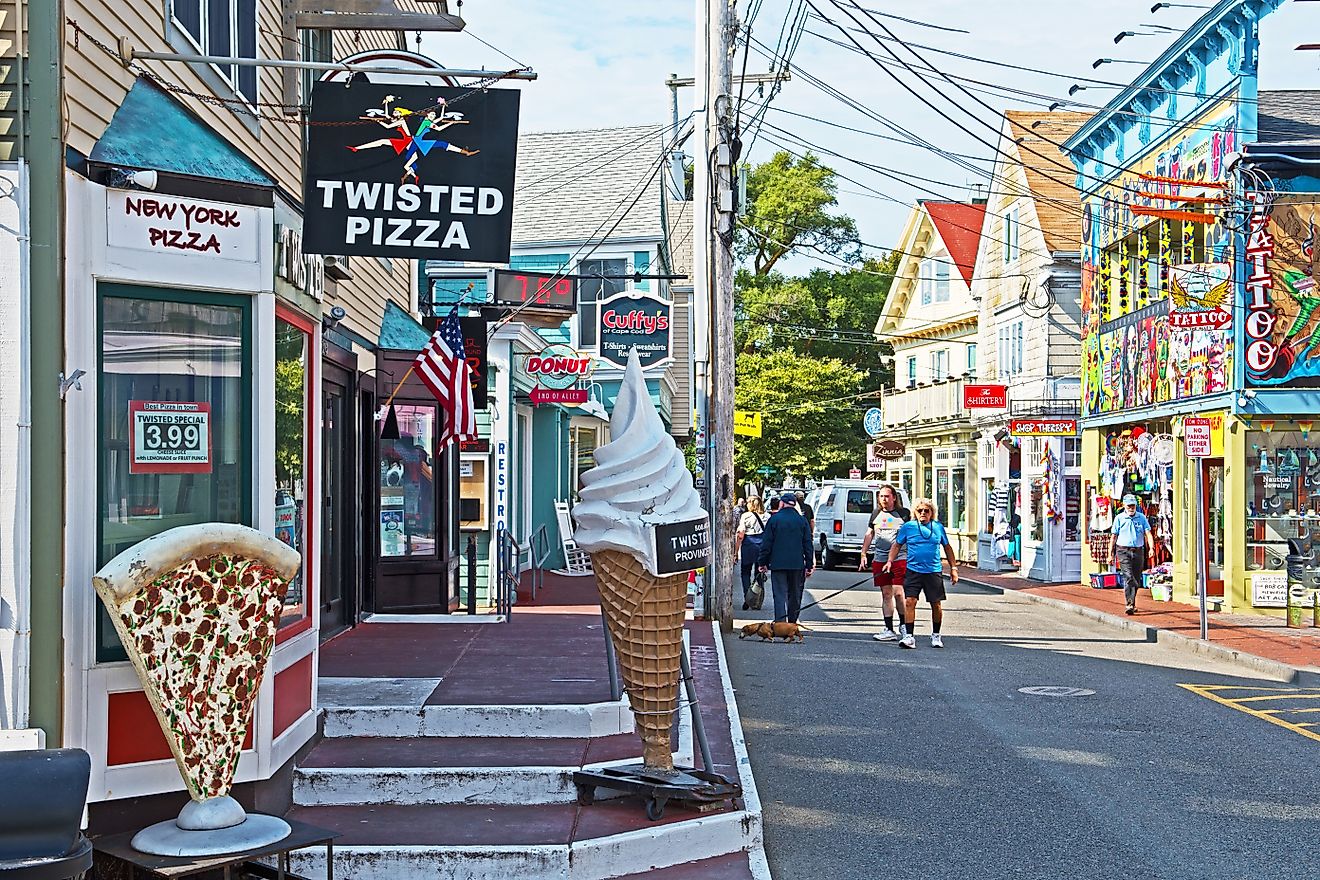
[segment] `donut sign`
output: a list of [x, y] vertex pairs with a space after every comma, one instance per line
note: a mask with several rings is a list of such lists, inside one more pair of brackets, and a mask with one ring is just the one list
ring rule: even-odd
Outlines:
[[527, 356], [525, 363], [526, 373], [540, 386], [551, 389], [567, 389], [579, 382], [589, 378], [594, 370], [594, 358], [588, 355], [584, 355], [570, 346], [562, 344], [553, 344], [546, 347], [538, 354]]
[[641, 366], [645, 368], [667, 361], [671, 357], [672, 317], [671, 302], [654, 297], [623, 294], [600, 302], [598, 324], [599, 357], [619, 367], [626, 367], [630, 350], [637, 349]]

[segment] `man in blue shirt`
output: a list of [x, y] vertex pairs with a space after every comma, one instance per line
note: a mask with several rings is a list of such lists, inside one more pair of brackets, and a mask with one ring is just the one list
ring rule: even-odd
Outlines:
[[924, 593], [931, 607], [932, 619], [931, 647], [944, 648], [940, 631], [942, 623], [942, 603], [946, 597], [940, 555], [942, 549], [949, 564], [951, 581], [956, 584], [959, 579], [955, 557], [943, 525], [936, 521], [936, 508], [930, 499], [917, 499], [912, 510], [915, 520], [902, 523], [889, 550], [884, 570], [892, 573], [900, 547], [906, 549], [906, 571], [904, 576], [905, 616], [906, 632], [899, 641], [900, 648], [915, 648], [915, 614], [919, 597]]
[[1125, 613], [1132, 616], [1135, 612], [1137, 590], [1141, 583], [1141, 575], [1147, 559], [1154, 557], [1154, 546], [1150, 522], [1139, 509], [1137, 496], [1128, 494], [1123, 497], [1124, 510], [1114, 518], [1110, 546], [1110, 556], [1114, 559], [1123, 584], [1126, 603]]
[[797, 512], [797, 498], [792, 492], [781, 495], [781, 508], [769, 518], [764, 527], [758, 562], [760, 571], [769, 571], [775, 610], [775, 620], [797, 623], [806, 578], [813, 572], [814, 556], [807, 520]]

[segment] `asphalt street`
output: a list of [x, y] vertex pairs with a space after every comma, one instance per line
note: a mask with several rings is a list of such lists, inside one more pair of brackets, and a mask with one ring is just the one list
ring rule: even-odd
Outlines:
[[[880, 625], [880, 594], [868, 584], [803, 612], [802, 622], [813, 628], [802, 645], [725, 637], [732, 679], [764, 812], [766, 852], [776, 879], [898, 876], [925, 878], [1223, 878], [1316, 876], [1315, 830], [1320, 819], [1320, 742], [1205, 697], [1206, 692], [1241, 698], [1297, 690], [1223, 661], [1140, 641], [1137, 635], [1023, 599], [960, 586], [945, 605], [945, 650], [931, 649], [929, 615], [919, 611], [917, 650], [871, 640]], [[859, 572], [817, 572], [807, 584], [816, 599], [861, 579]], [[1245, 702], [1295, 713], [1320, 706], [1320, 692], [1277, 702]], [[764, 612], [735, 612], [739, 623], [771, 618], [769, 597]], [[1197, 694], [1181, 684], [1223, 688]]]

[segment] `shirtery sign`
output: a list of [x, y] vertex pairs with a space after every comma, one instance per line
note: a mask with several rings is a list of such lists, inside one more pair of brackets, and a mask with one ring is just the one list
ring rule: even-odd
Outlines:
[[144, 194], [112, 189], [107, 192], [107, 243], [113, 247], [129, 248], [163, 254], [204, 256], [254, 264], [260, 257], [258, 221], [258, 212], [255, 207], [212, 202], [152, 194]]
[[307, 166], [304, 185], [304, 250], [310, 253], [362, 255], [411, 259], [442, 259], [502, 263], [509, 260], [520, 92], [494, 89], [479, 90], [391, 84], [317, 82], [313, 88]]
[[1007, 386], [991, 384], [964, 384], [963, 389], [963, 409], [975, 409], [979, 408], [992, 409], [1004, 409], [1007, 405]]
[[669, 302], [652, 297], [642, 297], [624, 294], [602, 301], [599, 306], [599, 356], [623, 368], [627, 365], [629, 353], [634, 347], [638, 353], [641, 366], [645, 368], [668, 360], [671, 355], [671, 306]]

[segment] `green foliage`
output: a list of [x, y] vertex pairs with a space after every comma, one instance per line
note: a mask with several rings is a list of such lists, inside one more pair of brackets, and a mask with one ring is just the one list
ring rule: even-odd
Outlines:
[[861, 248], [855, 222], [845, 215], [828, 213], [827, 209], [837, 204], [835, 172], [810, 154], [797, 161], [787, 152], [781, 151], [749, 172], [747, 187], [747, 212], [741, 223], [750, 229], [741, 231], [736, 248], [738, 259], [751, 261], [754, 275], [768, 275], [779, 260], [796, 249], [807, 249], [851, 264], [861, 258]]
[[762, 438], [739, 436], [735, 437], [735, 470], [740, 474], [754, 476], [757, 468], [768, 465], [782, 471], [785, 467], [800, 476], [830, 476], [862, 462], [865, 440], [860, 429], [860, 412], [857, 401], [848, 399], [861, 392], [866, 373], [834, 358], [802, 357], [788, 349], [763, 354], [743, 354], [738, 357], [735, 405], [738, 410], [763, 411]]
[[283, 488], [291, 487], [293, 482], [305, 479], [303, 468], [306, 396], [306, 368], [304, 362], [306, 335], [292, 325], [277, 320], [275, 379], [275, 460], [277, 485]]

